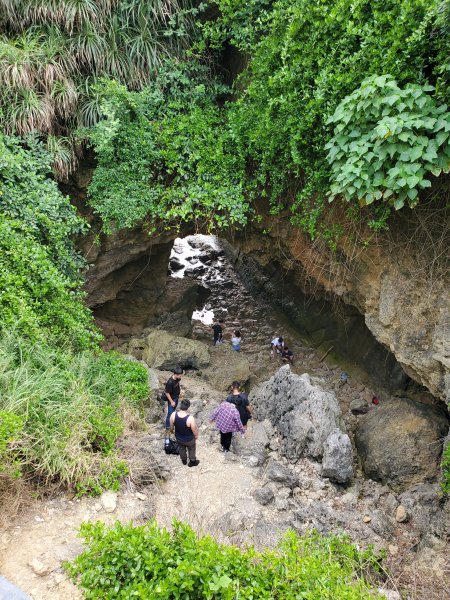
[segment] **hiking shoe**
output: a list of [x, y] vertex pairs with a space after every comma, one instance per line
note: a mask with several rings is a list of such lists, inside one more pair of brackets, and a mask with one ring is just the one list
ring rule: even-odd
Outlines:
[[198, 459], [194, 461], [190, 461], [188, 465], [190, 467], [194, 467], [198, 465], [200, 461]]
[[187, 459], [181, 459], [183, 465], [186, 465], [187, 463]]

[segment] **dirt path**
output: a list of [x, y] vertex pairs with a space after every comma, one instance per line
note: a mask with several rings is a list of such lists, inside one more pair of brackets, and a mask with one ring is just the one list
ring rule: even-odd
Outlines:
[[[225, 456], [218, 450], [218, 435], [207, 425], [203, 425], [198, 446], [199, 465], [193, 469], [183, 465], [178, 456], [164, 457], [172, 474], [166, 483], [146, 488], [137, 493], [129, 491], [126, 486], [118, 495], [111, 494], [114, 510], [107, 512], [104, 497], [96, 498], [70, 499], [66, 494], [51, 500], [37, 501], [0, 534], [0, 573], [30, 596], [34, 600], [77, 600], [82, 598], [81, 594], [68, 578], [62, 566], [63, 561], [73, 559], [82, 549], [81, 541], [77, 536], [81, 522], [100, 520], [109, 524], [118, 519], [124, 522], [133, 521], [140, 524], [155, 516], [161, 525], [170, 527], [173, 517], [188, 522], [198, 531], [217, 532], [219, 539], [234, 539], [221, 534], [221, 524], [227, 526], [222, 517], [237, 506], [244, 507], [250, 519], [257, 516], [257, 504], [250, 494], [255, 485], [254, 472], [237, 461], [234, 455]], [[197, 380], [186, 378], [185, 384], [198, 407], [202, 404], [200, 398], [206, 389], [213, 402], [217, 400], [213, 391]], [[161, 436], [158, 447], [162, 447], [162, 432], [159, 425], [152, 425], [147, 432], [157, 438]]]

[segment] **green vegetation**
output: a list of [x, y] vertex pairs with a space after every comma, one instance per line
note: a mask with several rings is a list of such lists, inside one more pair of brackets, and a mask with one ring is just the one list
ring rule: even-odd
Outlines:
[[76, 254], [73, 238], [85, 230], [86, 226], [76, 213], [68, 198], [62, 195], [55, 182], [48, 178], [50, 167], [50, 158], [40, 143], [31, 138], [26, 149], [19, 139], [6, 136], [0, 133], [0, 333], [12, 326], [17, 332], [37, 340], [44, 329], [54, 338], [62, 340], [69, 339], [75, 348], [91, 347], [99, 337], [93, 326], [91, 313], [82, 305], [82, 296], [79, 292], [81, 258]]
[[444, 448], [441, 465], [442, 467], [442, 488], [444, 493], [450, 494], [450, 444], [448, 441]]
[[33, 344], [11, 332], [0, 340], [0, 474], [11, 477], [32, 477], [46, 487], [55, 484], [73, 488], [79, 493], [98, 493], [105, 488], [117, 488], [119, 478], [128, 472], [126, 464], [117, 457], [115, 445], [123, 430], [124, 422], [123, 413], [126, 408], [141, 412], [143, 402], [148, 396], [147, 371], [141, 364], [129, 362], [119, 355], [110, 353], [74, 352], [68, 347], [58, 348], [41, 340]]
[[[245, 11], [238, 0], [216, 1], [225, 16], [217, 22], [214, 35], [208, 32], [216, 47], [221, 35], [250, 54], [249, 65], [240, 78], [237, 101], [229, 106], [228, 115], [230, 127], [240, 153], [252, 167], [248, 171], [247, 189], [254, 199], [268, 193], [274, 212], [288, 206], [293, 211], [293, 221], [306, 229], [313, 238], [320, 232], [325, 199], [335, 176], [327, 161], [327, 144], [334, 134], [328, 119], [344, 99], [354, 93], [368, 76], [391, 75], [401, 90], [409, 83], [422, 87], [420, 103], [413, 106], [407, 120], [410, 124], [413, 117], [424, 121], [430, 118], [430, 104], [425, 97], [431, 83], [438, 102], [447, 102], [450, 88], [446, 83], [448, 79], [449, 29], [443, 26], [443, 13], [448, 14], [448, 4], [435, 0], [332, 0], [325, 2], [311, 2], [307, 0], [278, 0], [269, 11], [261, 0], [253, 0], [250, 4], [261, 19], [253, 18], [254, 30], [250, 33]], [[351, 131], [358, 128], [351, 120], [356, 114], [350, 105], [343, 118]], [[384, 162], [374, 174], [389, 169], [393, 157], [388, 153], [386, 166], [383, 156], [377, 157]], [[407, 142], [412, 152], [418, 151], [412, 136]], [[429, 162], [434, 170], [440, 163], [430, 156]], [[393, 203], [401, 196], [393, 194], [388, 203]], [[379, 89], [379, 103], [387, 91]], [[420, 129], [430, 129], [420, 124]]]
[[425, 92], [435, 91], [433, 87], [425, 88], [410, 83], [402, 90], [390, 76], [374, 76], [363, 81], [360, 87], [342, 101], [328, 122], [335, 124], [334, 135], [325, 147], [329, 150], [327, 158], [332, 167], [331, 178], [331, 198], [340, 195], [348, 201], [357, 200], [362, 205], [369, 205], [378, 200], [393, 202], [395, 208], [400, 210], [407, 202], [412, 208], [419, 202], [419, 189], [431, 187], [431, 181], [425, 177], [430, 173], [437, 176], [450, 170], [450, 114], [445, 105], [437, 106], [435, 100]]
[[106, 229], [129, 227], [138, 222], [147, 222], [148, 228], [162, 221], [172, 226], [182, 221], [194, 222], [200, 227], [222, 227], [245, 224], [249, 206], [243, 194], [244, 167], [226, 127], [223, 113], [217, 105], [217, 98], [226, 88], [211, 80], [207, 69], [193, 61], [189, 63], [168, 63], [161, 69], [152, 86], [140, 92], [131, 92], [115, 83], [105, 82], [99, 93], [103, 96], [102, 110], [105, 118], [86, 133], [95, 150], [98, 162], [89, 191], [89, 202], [103, 219]]
[[183, 598], [191, 600], [204, 599], [296, 599], [315, 600], [323, 598], [364, 600], [380, 597], [367, 583], [363, 576], [379, 569], [378, 560], [371, 550], [360, 552], [344, 537], [322, 537], [314, 533], [301, 538], [293, 532], [287, 533], [276, 549], [257, 552], [251, 546], [242, 552], [238, 547], [221, 545], [209, 536], [199, 538], [189, 526], [175, 521], [172, 533], [158, 527], [154, 521], [140, 527], [118, 523], [111, 529], [100, 523], [82, 525], [81, 532], [89, 547], [66, 568], [78, 582], [88, 599], [127, 599], [133, 597], [144, 599], [158, 598], [163, 599]]
[[179, 55], [188, 44], [196, 10], [183, 0], [140, 2], [132, 0], [107, 0], [99, 2], [92, 0], [1, 0], [0, 8], [0, 125], [4, 131], [21, 135], [36, 132], [43, 133], [54, 158], [54, 165], [60, 176], [66, 176], [76, 163], [76, 146], [73, 131], [79, 126], [93, 125], [100, 116], [98, 98], [93, 87], [100, 76], [108, 76], [137, 89], [149, 82], [165, 57]]

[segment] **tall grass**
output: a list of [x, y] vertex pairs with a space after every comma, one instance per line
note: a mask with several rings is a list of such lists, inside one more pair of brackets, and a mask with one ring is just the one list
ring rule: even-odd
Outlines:
[[[117, 487], [120, 476], [126, 473], [126, 464], [117, 457], [116, 442], [124, 428], [123, 414], [131, 407], [138, 412], [148, 395], [147, 373], [142, 365], [130, 362], [117, 354], [85, 352], [75, 353], [68, 348], [52, 347], [47, 342], [33, 343], [15, 337], [12, 332], [0, 339], [0, 433], [9, 438], [3, 441], [4, 453], [0, 452], [0, 474], [11, 473], [11, 462], [22, 477], [30, 477], [42, 486], [56, 485], [75, 489], [78, 493], [98, 492], [107, 487]], [[14, 430], [1, 425], [13, 421]]]

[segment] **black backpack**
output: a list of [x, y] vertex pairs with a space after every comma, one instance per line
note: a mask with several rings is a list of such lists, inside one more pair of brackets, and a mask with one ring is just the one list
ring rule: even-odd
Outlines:
[[170, 454], [179, 455], [179, 450], [177, 442], [169, 437], [165, 437], [164, 446], [164, 450], [166, 454]]

